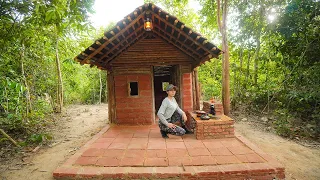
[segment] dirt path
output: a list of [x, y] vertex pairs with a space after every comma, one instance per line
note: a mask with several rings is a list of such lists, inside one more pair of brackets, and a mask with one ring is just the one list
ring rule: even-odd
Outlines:
[[40, 150], [28, 157], [1, 166], [5, 166], [6, 170], [3, 172], [0, 171], [0, 180], [53, 180], [52, 172], [69, 157], [73, 154], [95, 134], [101, 130], [107, 122], [107, 104], [101, 105], [76, 105], [69, 107], [67, 111], [57, 125], [53, 131], [54, 133], [54, 143], [49, 147], [41, 147]]
[[[52, 175], [53, 170], [65, 161], [69, 157], [73, 154], [107, 123], [107, 105], [78, 105], [69, 107], [66, 114], [61, 120], [59, 124], [54, 131], [55, 139], [55, 143], [50, 147], [43, 147], [34, 154], [23, 159], [23, 163], [18, 162], [19, 165], [24, 164], [23, 166], [17, 166], [17, 162], [12, 162], [1, 166], [6, 168], [5, 172], [0, 171], [0, 180], [53, 180]], [[285, 166], [286, 170], [286, 179], [311, 180], [320, 179], [320, 173], [319, 169], [320, 165], [320, 149], [306, 147], [291, 141], [282, 138], [274, 134], [262, 130], [256, 127], [249, 121], [247, 122], [237, 122], [235, 126], [237, 131], [259, 147], [265, 152], [272, 156]]]
[[280, 163], [284, 165], [286, 173], [286, 179], [293, 180], [320, 180], [320, 149], [314, 147], [312, 148], [304, 146], [288, 140], [269, 132], [266, 132], [255, 126], [255, 124], [250, 122], [237, 122], [235, 126], [236, 131], [258, 146], [262, 150], [278, 160]]

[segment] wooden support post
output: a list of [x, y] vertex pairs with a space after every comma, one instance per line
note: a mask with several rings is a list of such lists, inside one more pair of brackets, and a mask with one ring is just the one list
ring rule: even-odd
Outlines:
[[194, 70], [194, 74], [195, 84], [194, 82], [195, 86], [195, 95], [196, 93], [195, 98], [195, 104], [196, 104], [195, 108], [196, 110], [200, 110], [200, 92], [201, 94], [199, 87], [198, 72], [198, 68], [195, 68]]
[[109, 123], [115, 123], [115, 112], [116, 114], [115, 107], [116, 109], [115, 102], [115, 95], [114, 88], [115, 84], [114, 83], [114, 79], [113, 72], [108, 72], [107, 77], [108, 93], [108, 113]]

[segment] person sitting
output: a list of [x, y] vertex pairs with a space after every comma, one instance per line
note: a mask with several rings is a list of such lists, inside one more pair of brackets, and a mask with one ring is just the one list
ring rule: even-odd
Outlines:
[[[185, 113], [181, 110], [176, 101], [174, 97], [178, 88], [172, 84], [169, 84], [166, 89], [168, 96], [163, 100], [161, 105], [158, 111], [157, 115], [159, 118], [159, 124], [160, 132], [163, 138], [169, 138], [167, 134], [178, 135], [176, 136], [181, 136], [185, 134], [191, 134], [192, 132], [188, 130], [185, 126], [185, 122], [187, 121], [187, 117]], [[180, 121], [181, 127], [175, 124]]]

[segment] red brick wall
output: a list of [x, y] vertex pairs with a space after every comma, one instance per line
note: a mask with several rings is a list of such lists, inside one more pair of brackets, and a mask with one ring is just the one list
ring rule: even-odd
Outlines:
[[182, 77], [182, 83], [183, 81], [182, 88], [183, 99], [182, 102], [182, 109], [185, 111], [192, 111], [193, 109], [192, 85], [192, 79], [191, 77], [192, 73], [184, 73]]
[[[114, 75], [115, 87], [116, 114], [116, 118], [115, 122], [118, 124], [127, 124], [131, 125], [144, 124], [152, 124], [153, 120], [153, 108], [152, 89], [151, 74], [134, 74], [130, 75]], [[138, 96], [130, 96], [128, 90], [129, 82], [138, 82]]]

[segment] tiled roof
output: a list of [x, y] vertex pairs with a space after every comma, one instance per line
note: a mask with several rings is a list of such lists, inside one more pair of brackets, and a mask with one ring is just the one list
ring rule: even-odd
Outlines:
[[[217, 58], [222, 51], [200, 34], [194, 31], [176, 18], [152, 3], [147, 3], [137, 8], [131, 13], [117, 23], [113, 28], [106, 32], [105, 32], [103, 37], [97, 40], [90, 46], [74, 58], [82, 64], [89, 64], [92, 66], [96, 66], [101, 69], [106, 69], [113, 60], [122, 53], [126, 51], [131, 46], [140, 40], [149, 36], [156, 36], [161, 38], [174, 46], [193, 60], [193, 66], [198, 66], [212, 58]], [[144, 21], [147, 16], [151, 17], [154, 26], [152, 31], [148, 32], [144, 30]]]

